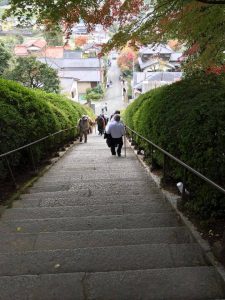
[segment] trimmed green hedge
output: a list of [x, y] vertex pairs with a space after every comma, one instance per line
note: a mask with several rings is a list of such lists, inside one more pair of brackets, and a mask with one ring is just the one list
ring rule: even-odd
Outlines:
[[[139, 98], [129, 105], [124, 114], [124, 120], [127, 125], [169, 152], [220, 185], [225, 186], [225, 81], [222, 76], [210, 75], [206, 75], [202, 75], [180, 81], [171, 85], [162, 87], [140, 96]], [[188, 188], [192, 196], [190, 200], [185, 204], [188, 209], [203, 218], [216, 217], [224, 217], [225, 213], [225, 199], [224, 195], [218, 192], [193, 175], [188, 174]], [[183, 169], [170, 162], [170, 175], [177, 181], [182, 180]], [[162, 167], [162, 157], [157, 150], [154, 154], [157, 163]], [[145, 144], [141, 145], [147, 151]]]
[[[0, 153], [2, 154], [51, 134], [60, 130], [72, 127], [77, 125], [79, 117], [83, 114], [87, 114], [94, 117], [93, 113], [87, 108], [64, 97], [59, 95], [46, 93], [39, 90], [28, 89], [17, 83], [0, 78]], [[62, 145], [72, 139], [77, 133], [75, 128], [75, 130], [61, 134], [44, 143], [44, 142], [33, 147], [33, 151], [35, 151], [35, 159], [39, 160], [46, 155], [46, 151], [54, 151], [60, 144]], [[16, 154], [10, 155], [9, 159], [14, 167], [22, 166], [28, 159], [29, 154], [27, 149]], [[2, 159], [0, 162], [0, 178], [5, 178], [7, 171]]]

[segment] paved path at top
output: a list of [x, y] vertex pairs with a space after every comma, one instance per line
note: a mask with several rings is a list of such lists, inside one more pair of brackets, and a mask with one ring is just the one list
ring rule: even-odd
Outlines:
[[109, 87], [106, 91], [106, 93], [103, 101], [95, 104], [96, 108], [96, 114], [98, 115], [102, 112], [101, 109], [105, 106], [105, 102], [107, 102], [108, 112], [107, 110], [107, 115], [109, 116], [115, 112], [115, 110], [120, 110], [126, 107], [127, 104], [123, 101], [122, 90], [122, 86], [119, 77], [121, 73], [116, 60], [112, 60], [112, 64], [108, 71], [107, 78], [112, 81], [112, 86]]
[[130, 148], [127, 152], [127, 157], [112, 157], [102, 137], [93, 135], [88, 137], [88, 143], [75, 146], [56, 164], [30, 188], [29, 193], [22, 195], [21, 200], [15, 202], [14, 208], [7, 210], [0, 221], [0, 300], [7, 300], [138, 300], [173, 300], [222, 299], [224, 295], [223, 286], [215, 269], [206, 260], [201, 250], [165, 199], [141, 166]]

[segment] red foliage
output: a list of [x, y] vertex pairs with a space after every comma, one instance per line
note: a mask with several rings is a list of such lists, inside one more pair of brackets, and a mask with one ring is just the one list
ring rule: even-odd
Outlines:
[[117, 62], [119, 66], [122, 70], [129, 69], [131, 69], [133, 64], [133, 61], [135, 61], [137, 56], [135, 52], [130, 48], [129, 47], [125, 47], [121, 52], [117, 60]]
[[220, 74], [225, 73], [225, 65], [220, 65], [222, 66], [213, 66], [209, 67], [206, 71], [207, 74], [211, 74], [222, 75]]
[[75, 46], [81, 47], [82, 46], [86, 44], [87, 42], [87, 36], [81, 36], [83, 35], [75, 37]]
[[95, 24], [102, 24], [106, 28], [110, 27], [115, 21], [119, 22], [123, 24], [127, 21], [131, 20], [132, 18], [140, 12], [141, 7], [143, 7], [143, 0], [131, 0], [123, 2], [119, 0], [104, 0], [100, 6], [96, 7], [88, 7], [84, 12], [84, 8], [78, 5], [69, 11], [64, 21], [66, 25], [66, 31], [70, 31], [71, 26], [78, 21], [81, 16], [82, 18], [88, 26], [88, 30], [92, 30]]
[[199, 45], [200, 44], [196, 43], [192, 45], [189, 49], [185, 51], [185, 55], [188, 55], [186, 56], [191, 55], [192, 55], [196, 54], [199, 50]]

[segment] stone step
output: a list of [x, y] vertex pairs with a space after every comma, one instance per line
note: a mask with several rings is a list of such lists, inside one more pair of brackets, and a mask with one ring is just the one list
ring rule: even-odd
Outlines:
[[164, 243], [173, 244], [192, 243], [194, 240], [184, 226], [179, 227], [158, 227], [152, 228], [130, 229], [118, 229], [98, 230], [76, 231], [65, 231], [45, 233], [44, 232], [37, 234], [19, 233], [1, 233], [0, 248], [0, 253], [36, 250], [45, 250], [68, 249], [87, 248], [113, 246], [138, 245], [139, 244], [155, 244]]
[[75, 181], [71, 183], [54, 184], [50, 185], [35, 186], [29, 189], [29, 192], [33, 194], [35, 193], [52, 192], [63, 191], [76, 193], [78, 191], [84, 189], [88, 189], [92, 191], [96, 195], [109, 194], [112, 190], [116, 193], [127, 194], [132, 193], [137, 191], [139, 192], [149, 192], [149, 193], [158, 191], [158, 189], [152, 182], [143, 180], [134, 180], [136, 181], [130, 180], [112, 180], [111, 181], [107, 180], [97, 180]]
[[203, 256], [202, 252], [197, 244], [154, 244], [152, 245], [135, 245], [92, 248], [74, 249], [43, 251], [34, 251], [15, 253], [11, 253], [0, 254], [0, 276], [28, 275], [43, 274], [71, 273], [80, 272], [98, 272], [119, 271], [147, 269], [172, 268], [177, 267], [203, 266], [209, 264]]
[[[80, 189], [76, 190], [65, 191], [45, 192], [44, 191], [35, 193], [30, 193], [21, 195], [20, 199], [47, 199], [51, 198], [55, 199], [60, 198], [68, 198], [75, 197], [73, 198], [86, 197], [93, 197], [98, 198], [107, 197], [108, 195], [112, 195], [111, 190], [110, 192], [110, 187], [106, 186], [108, 187], [104, 189], [101, 189], [101, 187], [84, 187]], [[153, 195], [162, 195], [160, 191], [161, 190], [156, 190], [152, 191], [152, 190], [148, 188], [142, 189], [136, 189], [134, 185], [132, 188], [119, 190], [121, 189], [117, 188], [113, 188], [113, 195], [117, 197], [130, 196], [143, 196], [150, 197]]]
[[0, 300], [23, 300], [27, 299], [38, 300], [81, 300], [85, 299], [112, 300], [136, 300], [138, 299], [147, 300], [209, 300], [223, 298], [224, 292], [220, 278], [213, 267], [203, 266], [198, 267], [190, 267], [138, 270], [119, 271], [91, 273], [70, 273], [35, 275], [13, 276], [4, 276], [0, 277], [0, 285], [1, 287]]
[[70, 183], [74, 182], [75, 181], [83, 181], [81, 180], [88, 181], [94, 180], [97, 181], [113, 181], [124, 180], [125, 177], [127, 182], [128, 181], [138, 181], [147, 179], [147, 175], [145, 174], [140, 173], [138, 174], [133, 172], [119, 173], [118, 172], [118, 171], [113, 172], [109, 171], [101, 172], [99, 175], [99, 170], [94, 172], [93, 170], [89, 170], [85, 172], [87, 173], [81, 171], [77, 171], [72, 174], [62, 174], [59, 172], [58, 176], [47, 176], [43, 179], [41, 179], [34, 185], [37, 186], [50, 185], [59, 183], [61, 184], [65, 182]]
[[3, 216], [3, 220], [35, 219], [58, 218], [73, 217], [97, 216], [110, 215], [138, 214], [146, 214], [162, 212], [172, 212], [172, 207], [167, 206], [162, 203], [155, 203], [149, 204], [137, 204], [133, 205], [127, 204], [120, 205], [120, 204], [103, 205], [79, 206], [73, 206], [51, 207], [46, 207], [24, 208], [15, 208], [9, 209], [5, 211]]
[[14, 208], [25, 207], [48, 207], [71, 206], [94, 205], [119, 204], [129, 204], [133, 205], [138, 204], [143, 204], [162, 203], [168, 206], [170, 206], [167, 200], [158, 194], [151, 194], [149, 195], [139, 195], [135, 196], [131, 195], [127, 196], [128, 195], [122, 195], [118, 197], [117, 195], [112, 195], [105, 197], [101, 197], [101, 198], [97, 196], [93, 197], [88, 197], [72, 195], [68, 196], [64, 198], [46, 198], [42, 199], [36, 198], [34, 199], [30, 198], [14, 201], [13, 206]]
[[152, 213], [148, 215], [142, 214], [138, 214], [116, 215], [84, 217], [68, 218], [57, 218], [35, 219], [27, 219], [3, 221], [0, 227], [0, 232], [6, 232], [35, 233], [44, 232], [67, 231], [97, 230], [110, 229], [125, 229], [140, 228], [163, 227], [171, 227], [182, 226], [179, 217], [174, 213]]
[[[138, 169], [144, 171], [144, 167], [140, 169], [140, 164], [137, 160], [136, 157], [129, 158], [129, 161], [124, 158], [115, 159], [114, 157], [111, 158], [107, 161], [104, 157], [104, 166], [100, 159], [100, 161], [99, 162], [99, 157], [94, 160], [91, 160], [90, 157], [86, 158], [82, 161], [80, 161], [80, 156], [78, 162], [78, 156], [77, 156], [72, 160], [66, 162], [62, 160], [61, 164], [57, 164], [52, 167], [48, 173], [49, 175], [53, 175], [54, 176], [56, 171], [60, 173], [61, 174], [65, 174], [74, 173], [77, 171], [82, 170], [82, 172], [88, 170], [93, 170], [100, 166], [105, 170], [103, 171], [117, 171], [117, 173], [120, 173], [120, 169], [126, 170], [129, 172], [134, 171], [134, 172]], [[87, 161], [88, 159], [88, 163], [87, 165]], [[123, 168], [120, 167], [123, 166]]]

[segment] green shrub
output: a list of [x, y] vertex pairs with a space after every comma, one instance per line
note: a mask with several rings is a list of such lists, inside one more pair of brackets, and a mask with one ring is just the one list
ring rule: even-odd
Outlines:
[[86, 89], [86, 94], [85, 96], [86, 100], [98, 100], [102, 98], [103, 97], [103, 93], [104, 93], [101, 85], [98, 85], [94, 88], [90, 88]]
[[90, 92], [92, 93], [86, 94], [86, 97], [85, 95], [86, 100], [98, 100], [102, 98], [102, 94], [96, 93], [94, 92]]
[[[225, 82], [223, 76], [207, 75], [198, 76], [182, 80], [169, 86], [165, 86], [142, 95], [130, 105], [128, 107], [125, 113], [125, 120], [127, 125], [169, 152], [220, 185], [224, 185], [225, 163], [225, 154], [224, 150], [225, 140]], [[225, 201], [224, 196], [219, 193], [213, 188], [205, 184], [195, 176], [188, 174], [188, 187], [192, 196], [186, 205], [190, 210], [204, 218], [224, 216], [225, 210]], [[182, 180], [183, 169], [179, 167], [176, 163], [170, 163], [170, 173], [175, 180]], [[162, 166], [162, 155], [158, 155], [158, 151], [154, 154], [158, 164]]]
[[[1, 107], [0, 116], [0, 154], [2, 154], [32, 142], [56, 132], [62, 129], [70, 128], [76, 126], [82, 114], [89, 114], [93, 116], [87, 108], [64, 97], [59, 95], [46, 93], [42, 91], [26, 88], [16, 82], [0, 79], [0, 103]], [[45, 143], [41, 143], [32, 147], [32, 150], [35, 151], [35, 158], [37, 162], [46, 155], [46, 151], [50, 152], [55, 150], [58, 146], [63, 144], [74, 137], [74, 132], [76, 135], [76, 129], [74, 129], [56, 136], [50, 140], [49, 138]], [[29, 149], [17, 152], [9, 157], [10, 162], [13, 167], [22, 167], [29, 159], [27, 158]], [[6, 171], [1, 160], [0, 171], [0, 178], [6, 177]]]

